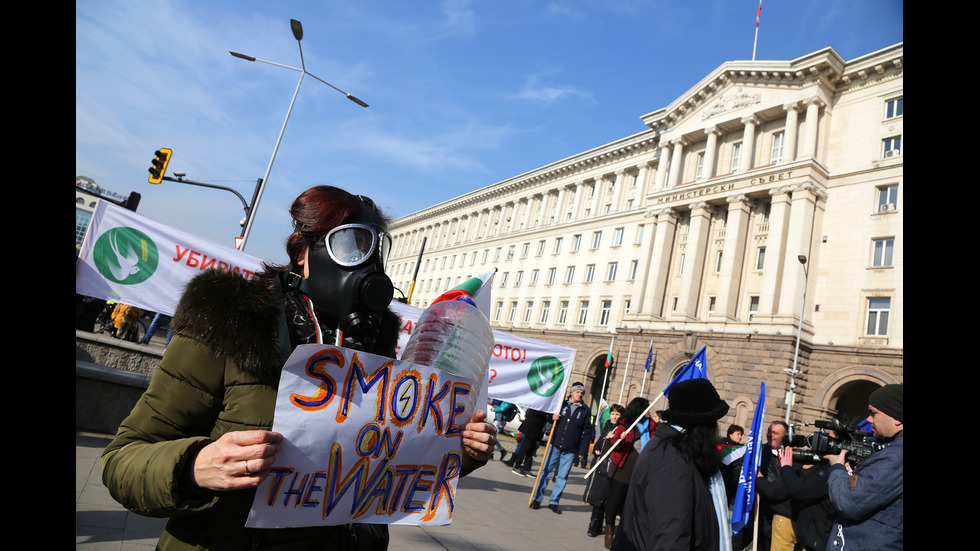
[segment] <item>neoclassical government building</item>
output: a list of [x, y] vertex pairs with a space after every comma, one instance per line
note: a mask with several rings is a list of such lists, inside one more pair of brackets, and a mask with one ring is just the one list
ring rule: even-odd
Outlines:
[[[570, 379], [584, 381], [594, 404], [603, 392], [610, 403], [624, 403], [641, 393], [653, 400], [675, 374], [701, 347], [706, 347], [710, 378], [733, 409], [724, 421], [749, 425], [762, 382], [766, 383], [766, 417], [805, 423], [839, 414], [855, 419], [866, 416], [867, 394], [884, 383], [903, 382], [903, 42], [847, 61], [831, 47], [788, 61], [732, 61], [723, 64], [669, 104], [641, 116], [642, 131], [402, 217], [392, 223], [393, 248], [387, 271], [398, 288], [419, 308], [464, 279], [495, 269], [490, 317], [494, 328], [578, 350]], [[611, 342], [615, 361], [608, 371], [603, 363]], [[650, 348], [654, 356], [650, 373], [643, 369]]]

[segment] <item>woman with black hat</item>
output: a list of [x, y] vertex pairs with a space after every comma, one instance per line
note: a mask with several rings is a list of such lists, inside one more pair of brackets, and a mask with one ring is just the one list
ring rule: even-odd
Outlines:
[[631, 481], [621, 522], [612, 545], [613, 551], [698, 550], [718, 551], [722, 538], [719, 527], [721, 516], [727, 524], [727, 503], [722, 489], [719, 499], [722, 503], [716, 504], [712, 498], [712, 478], [719, 482], [718, 472], [720, 461], [716, 446], [718, 436], [717, 421], [727, 414], [729, 407], [707, 379], [692, 379], [677, 383], [670, 389], [669, 408], [661, 414], [664, 422], [657, 425], [654, 433], [637, 460]]

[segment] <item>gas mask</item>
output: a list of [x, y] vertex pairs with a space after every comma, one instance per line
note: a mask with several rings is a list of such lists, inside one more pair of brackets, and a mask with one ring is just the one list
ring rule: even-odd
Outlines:
[[297, 288], [311, 299], [318, 314], [336, 321], [339, 329], [343, 331], [345, 340], [349, 339], [364, 347], [369, 347], [377, 335], [382, 314], [393, 298], [393, 284], [384, 272], [384, 263], [391, 244], [391, 237], [382, 231], [382, 222], [370, 200], [364, 200], [361, 212], [348, 218], [343, 224], [332, 230], [322, 239], [310, 246], [307, 257], [310, 277], [301, 280]]

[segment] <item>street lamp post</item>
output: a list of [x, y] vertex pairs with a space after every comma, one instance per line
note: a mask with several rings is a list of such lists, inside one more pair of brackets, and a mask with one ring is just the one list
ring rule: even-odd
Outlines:
[[799, 348], [800, 344], [802, 326], [805, 309], [806, 292], [808, 280], [807, 259], [806, 255], [798, 255], [799, 262], [803, 265], [804, 277], [803, 295], [794, 355], [792, 370], [783, 369], [790, 374], [790, 385], [786, 399], [786, 409], [785, 422], [789, 426], [791, 409], [795, 399], [795, 394], [794, 390], [796, 386], [795, 379], [796, 374], [801, 372], [797, 370]]
[[254, 62], [256, 61], [282, 67], [300, 72], [300, 77], [288, 108], [286, 116], [276, 142], [264, 176], [258, 183], [254, 193], [252, 204], [248, 210], [239, 248], [243, 251], [252, 227], [257, 207], [268, 181], [271, 170], [294, 104], [305, 75], [309, 75], [319, 81], [344, 94], [347, 98], [363, 107], [369, 107], [365, 102], [306, 71], [302, 52], [301, 41], [303, 37], [303, 29], [300, 21], [291, 18], [291, 29], [299, 47], [301, 63], [301, 69], [261, 59], [233, 51], [229, 53], [235, 57]]

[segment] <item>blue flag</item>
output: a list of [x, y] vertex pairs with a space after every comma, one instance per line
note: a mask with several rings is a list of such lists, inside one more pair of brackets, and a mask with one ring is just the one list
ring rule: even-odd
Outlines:
[[703, 378], [707, 378], [706, 346], [703, 347], [678, 374], [664, 390], [664, 395], [669, 397], [669, 389], [674, 384], [685, 380]]
[[764, 440], [763, 436], [765, 409], [765, 384], [761, 382], [761, 390], [749, 434], [741, 472], [736, 492], [731, 520], [733, 535], [737, 534], [748, 524], [749, 518], [755, 499], [755, 484], [757, 473], [761, 460], [761, 446]]
[[646, 371], [649, 372], [652, 364], [653, 357], [652, 342], [651, 344], [646, 361], [645, 368]]

